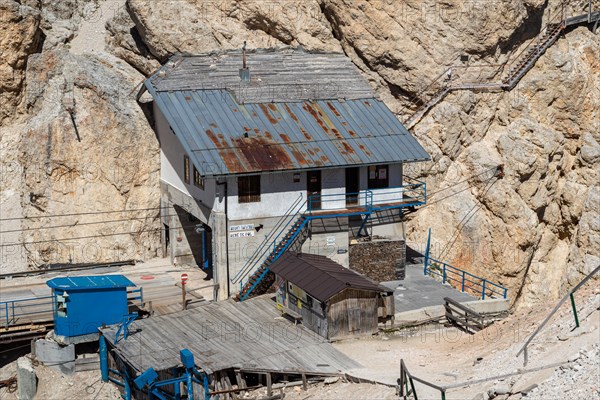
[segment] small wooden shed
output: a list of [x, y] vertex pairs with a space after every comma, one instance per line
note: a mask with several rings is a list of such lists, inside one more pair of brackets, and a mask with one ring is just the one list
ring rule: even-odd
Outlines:
[[277, 276], [277, 305], [282, 311], [296, 318], [301, 318], [303, 325], [328, 339], [335, 340], [373, 334], [378, 331], [378, 324], [387, 322], [394, 317], [394, 303], [393, 290], [377, 283], [339, 264], [324, 256], [287, 252], [268, 267]]

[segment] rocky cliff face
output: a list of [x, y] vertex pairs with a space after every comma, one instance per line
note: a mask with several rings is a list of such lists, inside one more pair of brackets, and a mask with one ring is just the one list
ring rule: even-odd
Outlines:
[[[417, 213], [409, 222], [409, 240], [423, 244], [427, 228], [433, 227], [437, 256], [511, 288], [511, 296], [528, 302], [557, 296], [562, 286], [573, 284], [581, 274], [598, 264], [600, 255], [599, 188], [599, 79], [600, 38], [583, 27], [567, 32], [538, 62], [515, 90], [509, 93], [453, 93], [429, 112], [413, 130], [433, 156], [432, 164], [406, 168], [412, 175], [426, 179], [431, 196], [430, 205]], [[504, 62], [542, 29], [543, 23], [556, 9], [557, 1], [531, 0], [503, 0], [492, 3], [449, 0], [441, 3], [419, 0], [398, 1], [300, 0], [280, 3], [250, 0], [203, 2], [182, 0], [165, 2], [131, 0], [112, 8], [106, 24], [106, 50], [146, 75], [176, 52], [196, 53], [241, 47], [245, 40], [250, 48], [290, 45], [315, 50], [343, 51], [351, 57], [391, 109], [404, 117], [414, 105], [410, 99], [460, 56], [468, 56], [471, 64]], [[120, 65], [113, 74], [99, 75], [95, 84], [88, 82], [75, 91], [76, 103], [86, 105], [91, 116], [102, 113], [105, 129], [111, 132], [120, 124], [144, 146], [153, 155], [157, 147], [150, 137], [147, 124], [131, 98], [115, 104], [109, 95], [97, 104], [95, 87], [103, 81], [126, 87], [143, 76]], [[64, 106], [59, 118], [36, 127], [23, 143], [48, 143], [49, 137], [70, 139], [70, 146], [53, 147], [44, 157], [79, 154], [84, 147], [96, 160], [112, 134], [104, 136], [87, 131], [77, 143]], [[137, 197], [150, 205], [157, 189], [150, 182], [159, 165], [146, 165], [123, 189], [106, 179], [108, 190], [95, 193], [96, 207], [108, 208], [107, 200], [117, 196], [122, 206], [128, 204], [128, 195], [139, 183], [143, 188]], [[28, 192], [42, 194], [43, 207], [63, 207], [67, 190], [64, 185], [26, 181]], [[96, 59], [88, 58], [76, 69], [74, 58], [56, 53], [74, 72], [109, 68], [99, 60], [114, 59], [105, 54]], [[25, 210], [42, 213], [26, 194], [22, 202]], [[504, 178], [494, 178], [494, 167], [504, 163]], [[107, 163], [119, 159], [106, 150]], [[116, 110], [128, 116], [127, 122], [114, 115]], [[55, 46], [69, 48], [69, 39]], [[83, 143], [91, 137], [97, 137], [97, 143]], [[137, 160], [122, 161], [134, 168]], [[85, 126], [86, 120], [78, 114], [77, 121]], [[73, 194], [80, 185], [73, 181]], [[43, 64], [44, 54], [36, 58]]]
[[[430, 112], [415, 129], [416, 135], [428, 146], [438, 166], [429, 177], [433, 185], [432, 191], [450, 187], [431, 198], [432, 205], [421, 212], [411, 225], [417, 237], [428, 227], [432, 227], [435, 237], [440, 241], [438, 253], [455, 264], [506, 284], [515, 295], [522, 291], [525, 302], [556, 297], [564, 286], [577, 283], [582, 274], [591, 272], [600, 262], [600, 202], [598, 186], [600, 167], [600, 112], [600, 39], [584, 27], [568, 33], [543, 56], [513, 92], [501, 94], [456, 94], [449, 97]], [[505, 175], [502, 179], [493, 178], [493, 172], [488, 172], [467, 183], [453, 186], [457, 182], [503, 163]], [[458, 194], [438, 203], [434, 201], [454, 192]]]
[[4, 119], [0, 136], [2, 160], [1, 190], [2, 206], [0, 210], [3, 219], [0, 237], [3, 272], [26, 269], [44, 264], [103, 262], [154, 257], [160, 249], [159, 198], [159, 153], [156, 138], [135, 96], [143, 76], [125, 62], [104, 52], [104, 37], [98, 47], [94, 37], [85, 38], [87, 55], [72, 54], [71, 43], [80, 34], [79, 24], [89, 22], [98, 8], [89, 8], [90, 2], [68, 2], [32, 2], [27, 6], [12, 2], [9, 9], [22, 14], [26, 12], [27, 18], [12, 18], [7, 21], [7, 31], [16, 35], [5, 43], [19, 42], [20, 53], [8, 51], [15, 59], [13, 76], [22, 78], [19, 88], [12, 93], [11, 115]]

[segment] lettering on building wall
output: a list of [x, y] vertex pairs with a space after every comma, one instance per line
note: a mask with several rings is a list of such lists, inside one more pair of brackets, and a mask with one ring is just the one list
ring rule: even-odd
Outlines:
[[254, 224], [247, 224], [245, 225], [234, 225], [229, 227], [229, 231], [231, 232], [246, 231], [254, 230], [255, 226]]
[[236, 238], [251, 237], [255, 236], [255, 232], [253, 231], [243, 231], [241, 232], [231, 232], [229, 235], [230, 238]]

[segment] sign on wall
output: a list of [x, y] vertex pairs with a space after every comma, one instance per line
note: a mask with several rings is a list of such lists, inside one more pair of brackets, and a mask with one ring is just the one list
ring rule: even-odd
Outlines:
[[253, 230], [251, 231], [234, 232], [230, 232], [229, 237], [232, 238], [236, 238], [251, 237], [255, 236], [255, 231]]
[[244, 231], [254, 230], [255, 227], [254, 224], [246, 224], [244, 225], [233, 225], [229, 227], [229, 231], [231, 232]]

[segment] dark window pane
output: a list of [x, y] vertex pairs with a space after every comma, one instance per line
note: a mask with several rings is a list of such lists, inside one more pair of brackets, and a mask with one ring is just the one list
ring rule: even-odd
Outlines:
[[254, 175], [252, 176], [246, 176], [238, 178], [238, 203], [260, 202], [260, 175]]
[[190, 161], [188, 156], [186, 155], [184, 155], [184, 182], [188, 184], [190, 183]]

